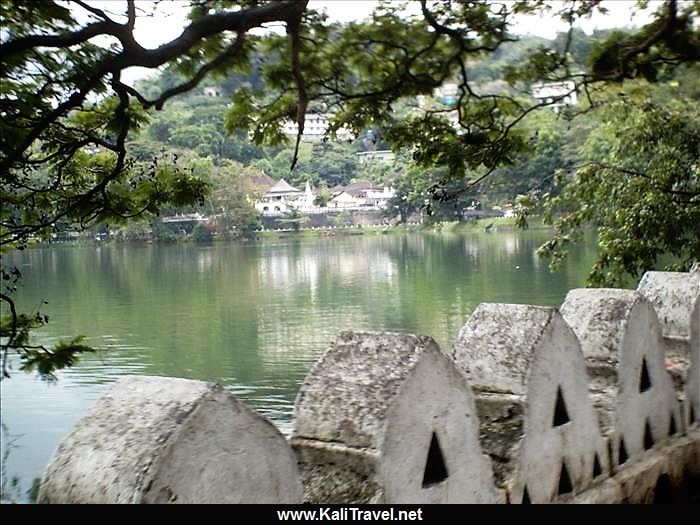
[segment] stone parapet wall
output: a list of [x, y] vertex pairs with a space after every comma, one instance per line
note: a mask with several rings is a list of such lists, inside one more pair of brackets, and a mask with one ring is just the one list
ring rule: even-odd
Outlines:
[[[512, 501], [547, 502], [559, 496], [584, 490], [610, 471], [609, 459], [590, 396], [584, 357], [577, 338], [556, 308], [506, 304], [480, 304], [460, 332], [453, 349], [454, 360], [465, 373], [480, 399], [483, 445], [493, 459], [499, 485]], [[493, 410], [501, 405], [495, 416]]]
[[186, 379], [140, 376], [128, 376], [118, 380], [63, 440], [51, 459], [43, 477], [38, 497], [38, 503], [297, 503], [301, 501], [302, 490], [295, 458], [283, 435], [267, 420], [242, 404], [234, 395], [215, 385]]
[[[431, 338], [407, 334], [352, 332], [343, 332], [309, 373], [298, 394], [294, 414], [294, 430], [292, 442], [300, 457], [300, 467], [305, 484], [305, 500], [313, 503], [344, 502], [339, 496], [327, 489], [332, 486], [343, 495], [358, 494], [351, 500], [356, 503], [495, 503], [501, 499], [493, 484], [490, 462], [481, 452], [478, 439], [478, 419], [472, 395], [464, 376]], [[352, 453], [363, 466], [364, 475], [341, 480], [337, 473], [339, 460]]]
[[686, 500], [700, 478], [700, 273], [648, 272], [636, 290], [596, 289], [571, 290], [560, 308], [505, 304], [480, 304], [465, 324], [448, 353], [440, 349], [432, 338], [410, 334], [347, 331], [340, 334], [308, 374], [296, 398], [293, 435], [286, 440], [272, 424], [220, 387], [197, 381], [167, 378], [129, 377], [120, 379], [60, 444], [43, 477], [39, 498], [41, 502], [104, 503], [167, 502], [387, 503], [643, 503]]

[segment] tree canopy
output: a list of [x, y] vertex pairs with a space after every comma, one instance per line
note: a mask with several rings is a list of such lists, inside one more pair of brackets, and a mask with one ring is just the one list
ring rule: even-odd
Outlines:
[[[652, 84], [671, 74], [679, 65], [698, 63], [700, 39], [696, 25], [700, 2], [663, 1], [648, 24], [634, 31], [616, 31], [587, 48], [575, 45], [575, 21], [601, 9], [599, 0], [574, 0], [552, 3], [541, 0], [495, 1], [420, 0], [412, 11], [399, 2], [381, 2], [370, 18], [348, 24], [330, 23], [324, 14], [310, 9], [307, 1], [219, 0], [190, 0], [188, 22], [180, 36], [151, 50], [142, 46], [133, 35], [139, 17], [149, 14], [138, 1], [125, 0], [122, 12], [114, 12], [115, 5], [84, 0], [29, 2], [10, 0], [0, 4], [2, 44], [0, 128], [1, 135], [0, 248], [20, 249], [66, 222], [84, 227], [100, 222], [118, 222], [157, 212], [166, 205], [203, 202], [211, 186], [188, 171], [147, 151], [131, 154], [128, 144], [153, 114], [176, 96], [194, 89], [207, 77], [223, 78], [232, 97], [225, 121], [229, 131], [247, 133], [256, 144], [279, 144], [285, 140], [281, 124], [293, 119], [300, 129], [290, 164], [296, 166], [307, 111], [332, 113], [331, 134], [344, 126], [357, 132], [379, 126], [392, 148], [408, 148], [416, 167], [438, 168], [426, 191], [448, 199], [451, 181], [466, 179], [469, 189], [512, 163], [533, 146], [523, 121], [538, 109], [557, 103], [575, 91], [584, 102], [579, 112], [609, 102], [599, 87], [640, 78]], [[586, 211], [569, 215], [560, 232], [588, 221], [602, 221], [601, 238], [611, 246], [610, 259], [615, 267], [634, 272], [667, 250], [686, 261], [698, 255], [697, 230], [687, 230], [687, 221], [698, 217], [697, 142], [683, 140], [692, 129], [685, 108], [652, 109], [643, 105], [599, 132], [622, 138], [606, 160], [587, 165], [562, 197], [590, 207], [610, 191], [650, 192], [648, 207], [629, 207], [629, 217], [611, 217]], [[0, 332], [3, 352], [18, 350], [26, 367], [36, 366], [43, 374], [70, 363], [78, 353], [89, 350], [79, 339], [52, 348], [30, 344], [29, 331], [47, 319], [38, 312], [23, 315], [14, 304], [20, 270], [3, 266], [1, 300], [6, 315]], [[570, 28], [554, 46], [534, 47], [517, 64], [488, 71], [494, 79], [489, 84], [473, 80], [479, 57], [497, 54], [504, 44], [516, 39], [511, 30], [515, 17], [542, 13], [564, 21]], [[627, 228], [630, 221], [636, 225], [624, 233], [629, 240], [647, 228], [665, 229], [663, 240], [654, 251], [643, 243], [618, 262], [619, 240], [607, 241], [614, 232]], [[164, 70], [171, 82], [162, 90], [140, 90], [123, 82], [123, 70], [135, 66]], [[569, 81], [570, 91], [542, 101], [531, 98], [531, 83]], [[437, 104], [420, 104], [421, 99], [450, 83], [456, 96]], [[671, 221], [639, 220], [639, 216], [655, 215], [666, 205], [681, 210]], [[206, 138], [216, 155], [224, 150], [212, 128]], [[395, 109], [408, 100], [415, 106], [399, 118]], [[284, 26], [284, 33], [256, 31], [274, 24]], [[658, 138], [653, 130], [669, 125], [669, 134]], [[670, 240], [679, 227], [686, 242]], [[606, 139], [592, 136], [590, 149]], [[644, 150], [651, 133], [655, 149]], [[186, 140], [186, 134], [170, 137], [174, 142]], [[561, 239], [548, 248], [556, 253]], [[653, 160], [668, 155], [669, 163]]]
[[541, 254], [553, 257], [555, 265], [566, 253], [567, 246], [581, 237], [585, 225], [591, 224], [597, 226], [598, 242], [598, 256], [589, 276], [589, 282], [596, 285], [624, 285], [626, 280], [656, 266], [657, 262], [666, 259], [668, 269], [685, 270], [700, 256], [700, 116], [697, 103], [674, 97], [662, 102], [651, 99], [647, 87], [633, 84], [610, 96], [611, 100], [599, 109], [599, 125], [591, 132], [583, 145], [581, 157], [571, 180], [565, 182], [566, 172], [559, 172], [563, 189], [558, 195], [546, 197], [547, 220], [555, 225], [555, 236], [540, 248]]

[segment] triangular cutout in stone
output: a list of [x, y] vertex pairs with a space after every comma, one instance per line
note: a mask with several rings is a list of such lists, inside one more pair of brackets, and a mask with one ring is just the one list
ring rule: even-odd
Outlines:
[[440, 447], [438, 439], [435, 433], [433, 431], [425, 466], [422, 487], [425, 488], [439, 483], [447, 479], [448, 475], [443, 454]]
[[561, 386], [559, 386], [557, 392], [557, 396], [554, 413], [553, 420], [553, 427], [557, 427], [565, 424], [569, 422], [570, 420], [564, 399], [562, 391]]
[[647, 364], [645, 356], [643, 357], [641, 373], [640, 377], [639, 390], [640, 393], [647, 391], [652, 387], [651, 382]]
[[677, 433], [677, 429], [676, 420], [674, 414], [671, 414], [669, 428], [669, 436], [673, 436]]
[[563, 461], [559, 479], [558, 491], [557, 494], [562, 495], [567, 494], [573, 492], [573, 488], [566, 464]]
[[618, 464], [621, 465], [625, 463], [628, 459], [628, 455], [627, 453], [625, 444], [624, 439], [621, 438], [620, 442], [619, 453], [619, 459]]
[[644, 450], [648, 450], [652, 448], [654, 444], [653, 433], [652, 435], [650, 424], [648, 419], [645, 424], [644, 441]]
[[602, 469], [599, 458], [597, 452], [594, 456], [593, 474], [593, 478], [595, 478], [601, 475], [602, 473]]
[[531, 502], [527, 486], [525, 486], [523, 492], [522, 498], [521, 500], [521, 504], [531, 504]]

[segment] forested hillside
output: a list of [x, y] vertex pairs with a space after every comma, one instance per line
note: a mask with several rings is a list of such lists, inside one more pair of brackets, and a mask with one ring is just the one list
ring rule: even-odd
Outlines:
[[[226, 119], [232, 97], [242, 85], [257, 89], [262, 81], [258, 74], [240, 74], [205, 80], [197, 88], [167, 102], [129, 145], [131, 154], [140, 161], [149, 163], [155, 156], [171, 162], [174, 157], [181, 169], [191, 170], [214, 186], [212, 200], [201, 208], [205, 213], [213, 208], [243, 206], [230, 212], [245, 217], [242, 221], [254, 225], [250, 218], [255, 212], [245, 205], [244, 195], [255, 191], [253, 177], [263, 172], [276, 180], [282, 178], [302, 189], [307, 181], [327, 197], [330, 188], [361, 179], [398, 188], [395, 214], [423, 209], [427, 221], [454, 220], [466, 206], [483, 208], [519, 202], [541, 211], [541, 197], [557, 196], [559, 189], [555, 175], [569, 173], [591, 155], [590, 133], [608, 121], [611, 116], [590, 108], [590, 103], [617, 97], [632, 103], [651, 96], [660, 103], [682, 104], [682, 100], [698, 101], [698, 67], [688, 65], [656, 84], [630, 84], [579, 94], [579, 105], [557, 111], [547, 108], [531, 114], [519, 124], [529, 138], [525, 151], [477, 183], [478, 173], [452, 180], [445, 168], [425, 169], [412, 162], [412, 151], [400, 150], [393, 165], [376, 163], [360, 166], [356, 152], [390, 148], [379, 128], [366, 129], [353, 141], [330, 140], [318, 143], [302, 143], [297, 165], [290, 171], [293, 152], [293, 140], [278, 146], [257, 146], [244, 133], [227, 131]], [[567, 35], [562, 33], [552, 41], [533, 36], [524, 37], [515, 42], [505, 42], [494, 52], [469, 64], [472, 82], [486, 92], [502, 90], [512, 96], [531, 97], [530, 86], [522, 83], [510, 85], [505, 79], [522, 64], [523, 57], [537, 48], [564, 49]], [[574, 29], [569, 46], [572, 71], [584, 70], [595, 44], [612, 32], [604, 31], [589, 35]], [[183, 82], [183, 75], [170, 68], [158, 75], [139, 81], [137, 87], [145, 94], [162, 92]], [[415, 99], [400, 101], [394, 109], [397, 120], [411, 113], [418, 105]], [[217, 96], [205, 94], [207, 89], [216, 88]], [[602, 131], [598, 129], [595, 140], [599, 142]], [[428, 103], [440, 105], [437, 99]], [[264, 60], [259, 54], [254, 60]], [[321, 111], [325, 108], [308, 108]]]

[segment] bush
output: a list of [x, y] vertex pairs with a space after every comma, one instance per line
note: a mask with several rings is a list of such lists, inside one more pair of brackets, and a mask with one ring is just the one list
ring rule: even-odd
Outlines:
[[194, 242], [203, 243], [211, 242], [213, 237], [211, 232], [205, 225], [201, 223], [197, 223], [194, 227], [191, 234], [191, 238]]

